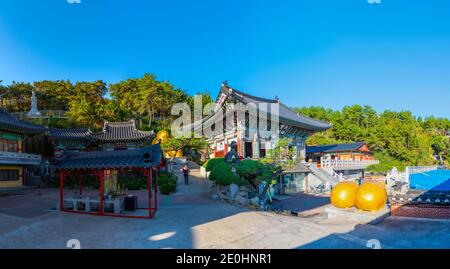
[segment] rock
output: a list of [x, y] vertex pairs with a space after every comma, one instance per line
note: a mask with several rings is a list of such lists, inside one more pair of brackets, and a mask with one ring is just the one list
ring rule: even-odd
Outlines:
[[239, 186], [236, 184], [230, 184], [229, 187], [229, 196], [231, 200], [234, 200], [235, 199], [237, 195], [239, 190]]
[[211, 200], [212, 199], [216, 201], [220, 199], [220, 196], [218, 194], [214, 194], [211, 196]]
[[248, 199], [240, 196], [237, 196], [235, 200], [238, 204], [244, 205], [248, 205], [249, 203]]
[[247, 199], [248, 195], [248, 192], [246, 191], [239, 191], [238, 195], [242, 197], [246, 197]]
[[257, 197], [255, 197], [251, 199], [250, 198], [250, 202], [252, 205], [259, 206], [259, 201], [260, 203], [259, 198], [260, 197], [255, 196]]

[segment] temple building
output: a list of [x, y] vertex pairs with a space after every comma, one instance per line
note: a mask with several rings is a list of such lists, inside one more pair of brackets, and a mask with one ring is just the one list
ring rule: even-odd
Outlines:
[[20, 187], [26, 184], [27, 181], [32, 179], [33, 176], [31, 171], [41, 166], [41, 155], [37, 154], [32, 154], [26, 146], [27, 145], [26, 140], [29, 138], [46, 132], [46, 128], [42, 126], [33, 124], [19, 120], [8, 112], [6, 110], [0, 109], [0, 188], [11, 188]]
[[126, 122], [110, 122], [106, 121], [104, 124], [103, 131], [92, 135], [93, 140], [97, 143], [101, 150], [105, 151], [122, 150], [133, 150], [139, 148], [143, 144], [150, 141], [154, 135], [153, 131], [142, 131], [137, 129], [136, 125], [134, 120]]
[[61, 129], [51, 128], [48, 133], [48, 135], [50, 138], [51, 144], [53, 147], [53, 153], [55, 158], [61, 158], [65, 153], [81, 152], [86, 151], [92, 141], [92, 134], [91, 130], [87, 128], [73, 129]]
[[[229, 151], [228, 146], [234, 140], [237, 144], [237, 149], [238, 153], [241, 158], [252, 158], [257, 159], [266, 156], [269, 150], [275, 147], [278, 138], [289, 138], [289, 148], [295, 152], [295, 158], [299, 158], [303, 161], [306, 157], [305, 144], [306, 139], [311, 135], [317, 132], [324, 131], [332, 127], [329, 123], [310, 118], [297, 113], [277, 99], [270, 99], [253, 96], [235, 89], [229, 86], [224, 81], [216, 101], [216, 107], [213, 113], [203, 119], [203, 125], [211, 129], [211, 133], [204, 134], [210, 144], [213, 153], [211, 157], [222, 157]], [[258, 112], [255, 126], [249, 123], [249, 113], [245, 110], [246, 117], [238, 117], [236, 111], [227, 112], [226, 107], [237, 103], [245, 105], [253, 105], [257, 107]], [[271, 127], [271, 119], [272, 113], [277, 113], [278, 129]], [[267, 131], [276, 130], [276, 135], [270, 135], [260, 136], [263, 132], [261, 126], [266, 126]], [[223, 128], [216, 128], [216, 124], [220, 124], [220, 118], [223, 114], [219, 110], [226, 111], [223, 121]], [[194, 131], [198, 132], [198, 124], [194, 123]], [[267, 121], [267, 125], [262, 125], [263, 121]]]
[[126, 122], [110, 122], [106, 121], [101, 132], [94, 133], [89, 128], [71, 129], [50, 129], [49, 136], [51, 139], [54, 150], [54, 156], [58, 158], [67, 153], [90, 151], [106, 151], [129, 150], [139, 149], [150, 142], [154, 135], [153, 131], [144, 131], [138, 130], [134, 120]]
[[306, 148], [307, 158], [312, 160], [314, 162], [321, 162], [321, 160], [326, 159], [337, 161], [366, 161], [374, 160], [374, 156], [369, 149], [368, 145], [364, 142], [357, 142], [355, 143], [337, 144], [325, 145], [313, 146], [309, 146]]

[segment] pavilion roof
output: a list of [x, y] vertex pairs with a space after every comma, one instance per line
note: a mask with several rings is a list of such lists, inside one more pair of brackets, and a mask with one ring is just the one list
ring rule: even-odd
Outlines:
[[48, 135], [52, 138], [59, 141], [80, 141], [84, 142], [92, 139], [91, 135], [93, 134], [89, 128], [69, 129], [62, 129], [52, 128], [50, 129], [49, 130]]
[[[332, 127], [330, 123], [311, 118], [300, 114], [294, 111], [290, 108], [281, 102], [280, 102], [278, 98], [274, 99], [271, 99], [254, 96], [237, 90], [227, 85], [227, 83], [223, 83], [218, 99], [223, 95], [225, 95], [227, 99], [230, 95], [231, 96], [243, 103], [246, 104], [252, 103], [258, 106], [259, 109], [266, 112], [269, 116], [273, 106], [279, 104], [279, 118], [280, 122], [305, 129], [315, 131], [323, 131]], [[267, 104], [266, 108], [258, 105], [262, 103], [266, 103]]]
[[0, 131], [10, 132], [14, 133], [32, 135], [46, 132], [47, 128], [41, 125], [38, 125], [34, 124], [24, 121], [18, 119], [14, 116], [4, 109], [0, 109]]
[[134, 150], [112, 151], [97, 151], [91, 152], [71, 153], [66, 155], [53, 166], [54, 168], [64, 170], [79, 170], [84, 169], [88, 170], [105, 169], [127, 169], [146, 168], [150, 168], [159, 166], [163, 156], [161, 148], [159, 144], [149, 146]]
[[356, 143], [336, 144], [325, 145], [315, 146], [307, 146], [306, 148], [306, 152], [307, 154], [312, 153], [322, 153], [339, 152], [352, 151], [356, 151], [366, 144], [365, 142], [356, 142]]
[[92, 134], [93, 139], [102, 142], [143, 142], [148, 140], [154, 135], [153, 131], [142, 131], [137, 129], [135, 122], [136, 121], [132, 120], [127, 122], [110, 122], [106, 121], [104, 124], [103, 131], [99, 133]]

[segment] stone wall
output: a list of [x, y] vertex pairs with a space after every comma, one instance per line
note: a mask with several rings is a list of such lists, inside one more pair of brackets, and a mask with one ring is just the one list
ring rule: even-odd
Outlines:
[[221, 185], [214, 182], [210, 180], [210, 192], [212, 200], [219, 200], [230, 203], [244, 206], [248, 206], [252, 205], [255, 206], [259, 206], [259, 200], [258, 196], [251, 195], [254, 191], [251, 186], [239, 186], [235, 184], [227, 185]]

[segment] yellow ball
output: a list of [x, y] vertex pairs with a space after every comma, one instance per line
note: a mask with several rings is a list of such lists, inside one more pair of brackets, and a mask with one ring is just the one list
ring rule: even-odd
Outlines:
[[377, 211], [385, 207], [387, 199], [387, 193], [385, 189], [381, 184], [373, 182], [364, 182], [358, 189], [356, 195], [355, 204], [358, 209], [366, 211], [373, 211], [371, 212]]
[[341, 182], [334, 186], [331, 192], [330, 198], [331, 200], [331, 204], [339, 208], [348, 208], [354, 206], [355, 202], [356, 193], [358, 188], [357, 184], [353, 182]]

